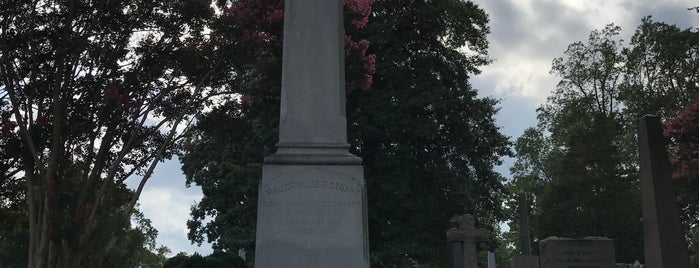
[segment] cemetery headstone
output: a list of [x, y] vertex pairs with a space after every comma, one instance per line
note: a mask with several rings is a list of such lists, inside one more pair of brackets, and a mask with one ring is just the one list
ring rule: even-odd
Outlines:
[[361, 159], [349, 153], [347, 141], [345, 107], [343, 6], [340, 0], [285, 0], [281, 106], [280, 113], [279, 140], [276, 153], [265, 158], [259, 188], [255, 259], [255, 268], [297, 267], [369, 267], [366, 193]]
[[489, 234], [487, 230], [475, 228], [475, 220], [473, 216], [469, 214], [465, 214], [456, 218], [452, 221], [458, 223], [458, 227], [452, 228], [447, 231], [447, 240], [450, 245], [450, 256], [449, 265], [453, 268], [473, 268], [477, 267], [477, 247], [476, 243], [480, 241], [485, 241], [489, 239]]
[[668, 159], [666, 146], [662, 131], [662, 126], [659, 118], [654, 116], [644, 116], [638, 122], [638, 133], [642, 202], [645, 263], [648, 267], [659, 268], [690, 268], [687, 245], [682, 232], [683, 228], [680, 223], [679, 213], [676, 202], [676, 195], [672, 185], [670, 164]]
[[594, 237], [577, 239], [553, 237], [550, 237], [540, 241], [540, 268], [615, 268], [616, 264], [614, 250], [614, 243], [612, 239]]

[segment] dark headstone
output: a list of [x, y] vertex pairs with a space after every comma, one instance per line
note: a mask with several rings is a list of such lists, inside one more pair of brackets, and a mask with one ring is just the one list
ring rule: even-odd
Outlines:
[[671, 177], [671, 169], [667, 154], [666, 146], [662, 131], [662, 126], [659, 118], [654, 116], [644, 116], [638, 123], [639, 152], [643, 213], [644, 243], [645, 263], [648, 267], [659, 268], [690, 268], [687, 247], [683, 234], [676, 202], [676, 194], [673, 188]]
[[615, 268], [616, 264], [614, 250], [614, 244], [613, 240], [605, 238], [590, 238], [574, 239], [566, 238], [550, 237], [540, 241], [540, 254], [539, 256], [541, 268]]

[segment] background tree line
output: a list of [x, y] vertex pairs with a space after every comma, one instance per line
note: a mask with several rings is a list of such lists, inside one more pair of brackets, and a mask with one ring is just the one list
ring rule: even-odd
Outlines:
[[[513, 180], [507, 185], [511, 193], [526, 191], [532, 203], [530, 210], [533, 242], [552, 236], [580, 237], [585, 236], [605, 236], [614, 239], [618, 261], [624, 262], [643, 261], [643, 254], [640, 191], [638, 168], [638, 147], [636, 139], [636, 122], [644, 114], [660, 115], [664, 120], [668, 139], [673, 149], [670, 154], [674, 168], [673, 178], [677, 189], [693, 262], [699, 266], [699, 186], [697, 176], [699, 155], [696, 150], [699, 134], [696, 113], [699, 100], [699, 32], [694, 28], [684, 29], [645, 17], [637, 27], [634, 35], [628, 44], [619, 38], [621, 28], [611, 24], [602, 29], [592, 31], [587, 41], [571, 43], [562, 56], [553, 60], [551, 72], [561, 80], [546, 103], [537, 110], [538, 126], [527, 129], [514, 143], [517, 161], [511, 169]], [[510, 231], [504, 234], [505, 240], [517, 243], [516, 196], [510, 196], [506, 204], [511, 220]]]

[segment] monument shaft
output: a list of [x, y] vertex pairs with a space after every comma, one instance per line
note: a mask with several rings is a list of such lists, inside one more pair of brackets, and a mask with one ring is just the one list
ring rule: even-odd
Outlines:
[[344, 67], [344, 32], [342, 24], [342, 4], [337, 0], [290, 0], [285, 5], [281, 107], [279, 140], [280, 144], [346, 144], [345, 94]]
[[288, 267], [369, 267], [366, 190], [360, 158], [349, 153], [346, 134], [344, 63], [344, 36], [341, 0], [285, 0], [282, 86], [278, 151], [265, 159], [259, 186], [255, 262], [255, 268]]

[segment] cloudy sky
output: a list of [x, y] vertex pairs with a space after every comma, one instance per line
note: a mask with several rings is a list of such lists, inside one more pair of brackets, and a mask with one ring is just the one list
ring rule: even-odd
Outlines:
[[[484, 68], [482, 74], [476, 77], [472, 82], [482, 96], [490, 96], [501, 99], [501, 109], [497, 119], [503, 133], [513, 139], [519, 136], [525, 128], [536, 125], [535, 109], [542, 104], [557, 82], [557, 78], [549, 74], [552, 59], [561, 56], [568, 44], [577, 41], [585, 41], [590, 31], [603, 28], [606, 24], [613, 23], [622, 27], [622, 38], [628, 41], [643, 16], [652, 15], [655, 20], [677, 25], [682, 28], [699, 27], [699, 14], [686, 8], [699, 6], [699, 0], [487, 0], [474, 0], [491, 16], [490, 55], [495, 59], [494, 63]], [[200, 247], [190, 244], [186, 236], [186, 221], [189, 217], [189, 208], [201, 198], [200, 188], [185, 188], [179, 164], [175, 159], [161, 164], [145, 188], [140, 201], [141, 209], [159, 231], [158, 243], [170, 247], [174, 253], [183, 251], [189, 253], [198, 252], [203, 255], [211, 253], [210, 245], [205, 244]], [[506, 165], [497, 169], [505, 176], [509, 176]]]

